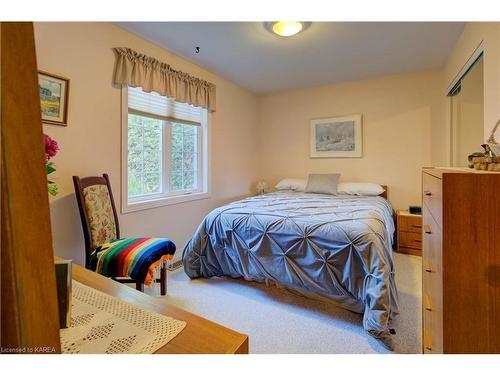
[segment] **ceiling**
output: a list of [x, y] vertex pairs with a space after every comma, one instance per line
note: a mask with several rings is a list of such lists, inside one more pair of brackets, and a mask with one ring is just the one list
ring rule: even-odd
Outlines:
[[[262, 22], [118, 22], [117, 25], [173, 52], [257, 94], [365, 79], [378, 76], [397, 74], [442, 67], [464, 27], [464, 23], [447, 22], [314, 22], [304, 32], [289, 38], [279, 37], [266, 31]], [[200, 53], [195, 53], [196, 46], [200, 46]]]

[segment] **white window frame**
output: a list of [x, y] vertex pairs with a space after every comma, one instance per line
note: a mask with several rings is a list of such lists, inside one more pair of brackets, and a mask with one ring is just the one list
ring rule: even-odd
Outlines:
[[[196, 192], [184, 192], [180, 191], [176, 192], [171, 192], [166, 195], [163, 193], [137, 197], [129, 201], [128, 196], [128, 116], [129, 112], [128, 105], [128, 90], [125, 85], [121, 90], [121, 170], [122, 174], [121, 183], [121, 212], [125, 213], [160, 207], [170, 205], [210, 198], [210, 182], [211, 178], [210, 163], [210, 146], [211, 132], [209, 124], [210, 116], [207, 111], [203, 111], [203, 118], [202, 123], [198, 132], [198, 140], [201, 146], [201, 157], [198, 158], [198, 174], [201, 185]], [[166, 187], [170, 180], [170, 152], [163, 152], [165, 158], [162, 162], [162, 179], [163, 191], [169, 191]], [[166, 131], [162, 131], [163, 137], [163, 146], [166, 151], [170, 149], [170, 138], [167, 134], [171, 131], [171, 127], [166, 127]]]

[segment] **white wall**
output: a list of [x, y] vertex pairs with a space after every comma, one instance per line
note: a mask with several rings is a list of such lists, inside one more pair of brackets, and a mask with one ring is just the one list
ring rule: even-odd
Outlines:
[[[258, 155], [260, 176], [272, 184], [285, 177], [297, 177], [306, 178], [309, 173], [339, 172], [343, 181], [369, 181], [389, 185], [389, 199], [396, 208], [405, 208], [413, 204], [420, 205], [420, 172], [422, 167], [430, 164], [430, 134], [432, 125], [443, 120], [442, 100], [439, 95], [441, 70], [434, 70], [409, 74], [383, 77], [373, 79], [284, 92], [259, 97]], [[340, 116], [360, 113], [363, 117], [363, 158], [353, 158], [309, 159], [309, 123], [311, 119]]]

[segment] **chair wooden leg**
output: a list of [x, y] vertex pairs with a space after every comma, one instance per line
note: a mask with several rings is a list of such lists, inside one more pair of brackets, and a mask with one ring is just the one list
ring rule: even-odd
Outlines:
[[136, 282], [136, 290], [143, 292], [144, 292], [144, 287], [142, 283], [143, 282], [137, 281]]
[[160, 270], [160, 292], [161, 296], [162, 296], [166, 295], [167, 287], [167, 276], [166, 267], [164, 266], [162, 266]]

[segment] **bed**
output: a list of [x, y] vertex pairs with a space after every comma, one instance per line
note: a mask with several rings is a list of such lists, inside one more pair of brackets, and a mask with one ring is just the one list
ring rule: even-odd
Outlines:
[[390, 348], [391, 344], [391, 321], [398, 312], [398, 305], [392, 254], [392, 246], [394, 230], [393, 210], [385, 196], [358, 196], [317, 194], [288, 191], [272, 193], [243, 199], [215, 209], [207, 215], [184, 250], [183, 255], [184, 270], [190, 278], [226, 276], [261, 282], [272, 282], [298, 291], [304, 294], [328, 299], [345, 308], [363, 315], [363, 328]]

